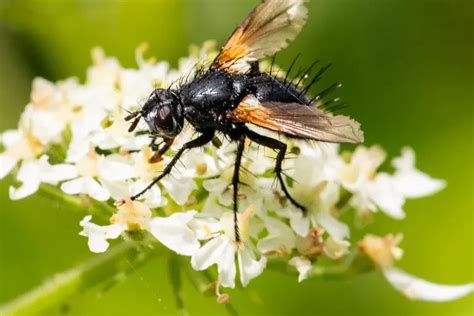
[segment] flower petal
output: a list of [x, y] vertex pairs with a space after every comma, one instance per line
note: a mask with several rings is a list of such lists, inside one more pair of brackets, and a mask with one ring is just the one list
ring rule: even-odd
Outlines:
[[134, 168], [130, 165], [119, 160], [119, 158], [112, 156], [108, 156], [106, 157], [100, 157], [98, 164], [99, 171], [100, 177], [106, 180], [111, 181], [121, 181], [132, 178], [135, 174]]
[[378, 207], [382, 211], [393, 218], [398, 219], [403, 219], [405, 215], [403, 208], [405, 202], [405, 198], [401, 192], [396, 188], [393, 177], [385, 173], [379, 173], [369, 187], [368, 187], [370, 198]]
[[445, 181], [433, 178], [426, 174], [416, 169], [415, 164], [415, 154], [412, 148], [404, 147], [402, 150], [401, 156], [393, 159], [392, 164], [397, 170], [394, 176], [394, 186], [407, 198], [417, 198], [427, 196], [435, 193], [441, 190], [446, 186]]
[[316, 214], [315, 218], [317, 223], [329, 233], [329, 235], [336, 239], [343, 240], [349, 237], [349, 227], [344, 223], [338, 220], [329, 213], [322, 212]]
[[295, 248], [296, 237], [295, 234], [291, 228], [281, 221], [270, 217], [264, 219], [265, 225], [269, 235], [259, 240], [257, 247], [260, 252], [265, 254], [275, 252], [279, 252], [290, 253], [291, 249]]
[[76, 194], [83, 193], [84, 189], [83, 188], [85, 185], [86, 178], [85, 177], [82, 177], [75, 179], [62, 183], [61, 188], [62, 191], [66, 193], [71, 195]]
[[97, 200], [98, 201], [105, 201], [109, 199], [110, 197], [110, 193], [100, 184], [95, 180], [92, 178], [86, 178], [86, 192], [89, 196]]
[[330, 258], [334, 260], [337, 260], [344, 256], [344, 255], [348, 253], [348, 249], [350, 245], [349, 241], [343, 240], [339, 240], [330, 236], [324, 241], [324, 251], [326, 255]]
[[88, 237], [88, 244], [89, 248], [92, 252], [99, 253], [104, 252], [108, 249], [109, 245], [108, 239], [114, 239], [119, 237], [124, 230], [124, 226], [115, 224], [104, 226], [100, 226], [96, 224], [90, 222], [92, 216], [88, 214], [79, 224], [84, 228], [79, 234], [82, 236]]
[[442, 180], [432, 178], [426, 174], [415, 169], [408, 172], [402, 172], [394, 174], [394, 185], [400, 193], [407, 198], [419, 198], [431, 195], [445, 188], [446, 186], [446, 182]]
[[293, 211], [290, 215], [290, 225], [293, 230], [300, 236], [303, 237], [307, 236], [307, 235], [309, 231], [310, 220], [308, 216], [303, 216], [302, 212], [299, 210], [293, 210]]
[[161, 181], [173, 199], [177, 204], [182, 205], [186, 203], [188, 199], [191, 192], [197, 188], [197, 186], [193, 179], [189, 178], [168, 178], [168, 179]]
[[97, 181], [90, 177], [83, 177], [75, 179], [63, 183], [61, 186], [61, 190], [66, 193], [71, 194], [86, 194], [95, 199], [99, 201], [107, 201], [110, 197], [110, 193], [97, 182]]
[[222, 235], [221, 236], [214, 238], [209, 241], [196, 252], [192, 255], [191, 261], [192, 267], [196, 270], [200, 271], [206, 269], [210, 266], [214, 264], [218, 263], [225, 248], [227, 244], [228, 238]]
[[301, 282], [307, 278], [311, 269], [311, 261], [308, 259], [304, 257], [294, 257], [290, 259], [288, 263], [296, 268], [299, 273], [298, 278], [298, 282]]
[[15, 166], [18, 160], [14, 158], [4, 154], [0, 154], [0, 179], [2, 179], [7, 175], [10, 173], [10, 172]]
[[454, 300], [462, 297], [474, 292], [474, 283], [472, 283], [461, 285], [444, 285], [432, 283], [409, 274], [399, 269], [393, 267], [384, 269], [383, 273], [388, 282], [408, 298], [417, 300], [434, 301], [440, 302], [445, 301]]
[[251, 279], [256, 277], [261, 274], [266, 266], [267, 259], [263, 256], [258, 260], [255, 259], [255, 255], [253, 253], [249, 248], [245, 246], [244, 248], [239, 250], [237, 255], [240, 275], [240, 280], [243, 286], [247, 286]]
[[223, 236], [225, 238], [223, 251], [222, 251], [220, 259], [218, 263], [219, 284], [225, 287], [234, 288], [235, 286], [235, 277], [236, 273], [235, 260], [235, 248], [231, 240]]
[[55, 185], [59, 182], [77, 177], [77, 169], [75, 166], [67, 164], [62, 164], [52, 165], [48, 163], [49, 157], [43, 154], [38, 161], [38, 167], [39, 177], [41, 181], [47, 183]]
[[214, 193], [222, 193], [229, 185], [230, 184], [223, 179], [219, 177], [219, 178], [205, 180], [203, 183], [203, 187], [209, 192]]
[[22, 199], [34, 193], [38, 190], [40, 183], [37, 179], [32, 178], [32, 180], [30, 181], [23, 182], [21, 186], [19, 188], [15, 188], [12, 186], [9, 187], [9, 196], [11, 200], [17, 200]]
[[196, 213], [195, 211], [190, 211], [185, 213], [176, 213], [166, 218], [158, 217], [153, 218], [149, 223], [149, 230], [152, 235], [167, 247], [181, 255], [191, 256], [199, 250], [200, 245], [195, 234], [186, 224], [191, 221]]
[[11, 186], [9, 190], [10, 199], [15, 200], [21, 199], [26, 197], [34, 193], [38, 190], [40, 184], [39, 171], [40, 168], [37, 160], [32, 160], [28, 161], [23, 161], [23, 162], [17, 174], [17, 180], [22, 182], [22, 185], [16, 189]]

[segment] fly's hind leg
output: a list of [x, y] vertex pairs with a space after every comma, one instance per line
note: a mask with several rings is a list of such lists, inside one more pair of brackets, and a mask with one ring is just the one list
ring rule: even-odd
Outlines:
[[245, 141], [245, 135], [243, 134], [238, 136], [238, 142], [236, 156], [234, 164], [234, 169], [232, 181], [233, 191], [233, 199], [234, 205], [233, 203], [234, 226], [235, 239], [238, 243], [240, 240], [238, 221], [238, 186], [240, 182], [240, 170], [242, 157], [244, 149]]
[[286, 197], [293, 205], [301, 210], [306, 215], [306, 208], [295, 200], [291, 195], [288, 190], [284, 181], [282, 173], [282, 163], [285, 157], [287, 146], [286, 144], [278, 140], [265, 136], [261, 135], [250, 130], [246, 130], [246, 136], [252, 141], [265, 147], [278, 151], [274, 170], [276, 174], [278, 180]]

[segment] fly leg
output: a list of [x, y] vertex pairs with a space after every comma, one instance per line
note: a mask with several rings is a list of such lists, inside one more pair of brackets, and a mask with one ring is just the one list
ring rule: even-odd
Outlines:
[[174, 138], [164, 139], [164, 145], [160, 148], [159, 149], [159, 145], [154, 143], [154, 138], [150, 145], [151, 149], [155, 151], [152, 157], [149, 159], [149, 163], [154, 163], [158, 162], [162, 160], [162, 157], [171, 146], [174, 140]]
[[245, 141], [245, 134], [241, 134], [238, 139], [238, 142], [236, 156], [234, 164], [234, 170], [232, 179], [233, 193], [233, 202], [234, 228], [235, 238], [236, 242], [240, 242], [240, 238], [238, 222], [238, 186], [240, 182], [240, 170], [242, 157], [244, 149]]
[[[152, 137], [152, 138], [149, 145], [148, 145], [154, 153], [152, 157], [149, 159], [149, 163], [156, 163], [162, 160], [162, 157], [171, 146], [175, 138], [171, 139], [166, 139], [164, 140], [164, 144], [160, 149], [160, 144], [156, 144], [155, 142], [157, 138], [158, 137]], [[128, 154], [137, 153], [141, 151], [141, 149], [135, 149], [133, 150], [127, 150], [126, 153]]]
[[250, 130], [246, 130], [246, 135], [249, 139], [262, 146], [270, 148], [277, 151], [277, 155], [276, 160], [274, 171], [285, 195], [292, 204], [296, 207], [302, 210], [303, 214], [306, 214], [306, 208], [295, 200], [291, 195], [288, 190], [282, 175], [282, 163], [285, 157], [287, 146], [286, 144], [278, 140], [265, 136], [261, 135]]
[[150, 189], [157, 183], [171, 172], [173, 168], [180, 158], [183, 153], [187, 150], [194, 148], [200, 147], [208, 143], [213, 140], [214, 134], [214, 130], [206, 130], [198, 137], [184, 144], [176, 153], [172, 159], [169, 163], [164, 169], [162, 173], [147, 186], [147, 187], [137, 194], [131, 197], [131, 200], [135, 200], [145, 193]]

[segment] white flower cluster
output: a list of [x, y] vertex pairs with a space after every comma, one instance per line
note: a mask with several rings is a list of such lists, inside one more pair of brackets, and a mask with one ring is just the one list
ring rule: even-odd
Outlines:
[[[275, 258], [284, 259], [299, 272], [299, 282], [310, 276], [315, 261], [322, 256], [337, 261], [352, 251], [359, 251], [385, 270], [389, 281], [413, 298], [432, 299], [423, 289], [436, 288], [436, 299], [442, 300], [444, 291], [450, 300], [472, 291], [472, 286], [453, 287], [458, 295], [443, 286], [431, 285], [392, 268], [394, 262], [401, 257], [401, 251], [397, 246], [400, 236], [368, 236], [355, 247], [351, 247], [349, 226], [339, 218], [347, 210], [354, 209], [359, 220], [366, 221], [373, 212], [381, 211], [397, 220], [406, 216], [403, 210], [404, 200], [433, 194], [444, 187], [444, 182], [430, 177], [416, 169], [413, 150], [406, 148], [392, 162], [395, 171], [391, 174], [377, 171], [385, 159], [385, 152], [378, 146], [366, 147], [360, 146], [352, 153], [340, 153], [337, 145], [303, 143], [287, 140], [293, 159], [286, 159], [287, 180], [296, 199], [308, 208], [306, 215], [286, 201], [275, 182], [272, 172], [275, 153], [247, 143], [244, 160], [239, 195], [240, 212], [238, 218], [241, 241], [235, 241], [230, 184], [235, 153], [234, 145], [223, 138], [220, 146], [212, 145], [187, 152], [174, 172], [146, 193], [140, 201], [131, 201], [129, 197], [139, 192], [158, 175], [171, 158], [171, 153], [155, 164], [149, 162], [152, 153], [146, 133], [129, 133], [124, 117], [143, 103], [154, 88], [168, 86], [183, 78], [191, 78], [196, 64], [213, 56], [212, 46], [207, 44], [201, 49], [195, 49], [191, 56], [181, 59], [177, 70], [172, 70], [166, 62], [145, 61], [142, 46], [137, 51], [138, 69], [124, 69], [115, 58], [106, 57], [101, 49], [93, 49], [94, 64], [87, 70], [87, 78], [84, 84], [73, 78], [55, 83], [39, 78], [34, 80], [30, 101], [21, 117], [18, 129], [4, 132], [0, 137], [4, 150], [0, 155], [0, 179], [14, 171], [18, 184], [10, 188], [10, 199], [25, 198], [38, 190], [41, 184], [58, 185], [65, 194], [86, 196], [106, 204], [116, 201], [117, 211], [106, 226], [94, 224], [90, 214], [79, 223], [83, 229], [80, 234], [87, 237], [91, 252], [105, 252], [111, 240], [132, 231], [148, 232], [165, 246], [181, 255], [189, 256], [193, 269], [203, 270], [217, 264], [219, 286], [234, 288], [237, 271], [243, 287], [263, 272], [268, 261]], [[177, 137], [169, 152], [174, 152], [192, 136], [188, 128]]]

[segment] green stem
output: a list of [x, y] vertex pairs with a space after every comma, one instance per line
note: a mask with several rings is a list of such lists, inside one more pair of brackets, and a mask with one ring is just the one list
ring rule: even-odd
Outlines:
[[70, 206], [74, 209], [80, 211], [86, 211], [87, 209], [87, 214], [91, 214], [97, 216], [102, 219], [108, 220], [112, 214], [116, 213], [116, 209], [110, 205], [106, 202], [99, 202], [89, 198], [90, 197], [84, 196], [83, 197], [77, 196], [69, 195], [63, 192], [57, 187], [51, 185], [45, 184], [41, 184], [39, 189], [39, 193], [45, 197], [55, 201], [60, 205], [65, 204]]
[[[345, 279], [370, 272], [375, 270], [375, 267], [371, 261], [365, 256], [357, 252], [354, 252], [349, 254], [339, 262], [331, 265], [321, 265], [317, 263], [313, 264], [308, 276], [308, 278], [318, 278], [332, 280], [336, 280]], [[297, 270], [289, 265], [287, 261], [277, 260], [272, 260], [267, 265], [267, 267], [287, 274], [298, 274]]]
[[180, 258], [176, 254], [172, 254], [169, 256], [168, 267], [169, 275], [174, 294], [176, 301], [176, 305], [178, 310], [180, 314], [184, 316], [189, 315], [185, 308], [184, 303], [184, 297], [182, 283], [182, 267]]
[[41, 184], [39, 189], [39, 193], [44, 196], [57, 202], [58, 204], [62, 202], [77, 209], [84, 209], [88, 207], [86, 201], [76, 196], [68, 195], [57, 188], [51, 185], [45, 184]]
[[156, 251], [151, 251], [143, 252], [143, 249], [137, 249], [133, 243], [124, 242], [103, 254], [95, 256], [88, 261], [72, 269], [59, 273], [52, 277], [36, 288], [18, 297], [0, 308], [0, 315], [32, 315], [40, 313], [46, 310], [66, 304], [69, 299], [78, 294], [100, 284], [104, 284], [108, 287], [122, 279], [135, 268], [157, 253]]

